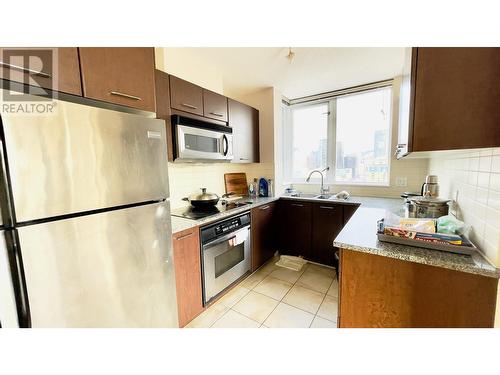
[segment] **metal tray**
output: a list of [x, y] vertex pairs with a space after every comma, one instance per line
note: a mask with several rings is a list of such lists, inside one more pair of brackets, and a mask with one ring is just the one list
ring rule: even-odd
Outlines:
[[473, 243], [471, 247], [467, 246], [461, 246], [444, 244], [440, 244], [428, 242], [425, 241], [387, 235], [382, 233], [377, 233], [378, 241], [394, 243], [405, 245], [424, 248], [455, 253], [468, 255], [472, 255], [478, 251], [477, 247]]

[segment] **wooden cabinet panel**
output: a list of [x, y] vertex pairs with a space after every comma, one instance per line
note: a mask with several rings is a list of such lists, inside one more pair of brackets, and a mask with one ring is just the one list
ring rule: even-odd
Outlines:
[[170, 94], [169, 75], [164, 72], [159, 70], [155, 70], [155, 88], [156, 110], [157, 118], [165, 120], [166, 126], [167, 148], [167, 156], [169, 161], [174, 161], [173, 148], [173, 136], [171, 120]]
[[202, 285], [200, 249], [199, 228], [192, 228], [173, 234], [173, 247], [176, 283], [178, 311], [180, 327], [183, 327], [203, 311], [202, 294]]
[[310, 259], [311, 251], [311, 244], [312, 204], [307, 202], [288, 200], [279, 201], [280, 206], [279, 209], [280, 223], [281, 227], [280, 234], [280, 252], [285, 255], [303, 256], [307, 259]]
[[228, 100], [229, 116], [229, 124], [233, 129], [233, 153], [234, 155], [233, 162], [238, 163], [256, 163], [260, 161], [259, 150], [259, 111], [249, 106], [231, 99]]
[[500, 48], [413, 48], [412, 87], [414, 91], [410, 96], [411, 104], [409, 140], [411, 151], [426, 151], [494, 147], [500, 146], [500, 108], [498, 104], [500, 100]]
[[203, 89], [203, 108], [204, 116], [210, 118], [226, 122], [228, 121], [228, 98], [222, 95], [213, 92], [208, 90]]
[[252, 238], [252, 271], [254, 271], [261, 266], [268, 260], [273, 257], [276, 250], [275, 246], [278, 231], [277, 228], [278, 223], [275, 217], [276, 203], [273, 202], [259, 207], [253, 208], [251, 212]]
[[359, 205], [355, 204], [344, 204], [343, 207], [343, 225], [344, 227], [355, 212], [359, 207]]
[[375, 327], [398, 328], [442, 328], [493, 327], [494, 321], [498, 280], [483, 276], [369, 254], [341, 249], [341, 257], [339, 323], [340, 327], [351, 328], [368, 328]]
[[154, 72], [154, 48], [104, 48], [79, 48], [84, 96], [90, 98], [127, 106], [148, 111], [155, 111]]
[[[39, 49], [40, 53], [48, 55], [49, 59], [42, 58], [34, 60], [33, 66], [28, 65], [28, 59], [22, 60], [22, 58], [16, 59], [11, 58], [8, 62], [7, 55], [10, 53], [8, 48], [0, 48], [0, 57], [2, 63], [4, 63], [0, 69], [0, 78], [7, 79], [13, 81], [35, 85], [51, 90], [82, 96], [80, 73], [80, 69], [77, 48], [64, 47], [56, 48], [52, 48], [48, 47], [47, 49]], [[43, 67], [43, 61], [52, 62], [53, 66]], [[40, 75], [25, 69], [43, 73]], [[26, 48], [26, 56], [28, 56], [30, 49]], [[5, 62], [3, 59], [5, 53]], [[32, 50], [36, 52], [36, 48]], [[56, 61], [52, 61], [55, 57]], [[18, 65], [18, 68], [13, 67]]]
[[339, 204], [318, 203], [314, 203], [312, 213], [312, 231], [311, 254], [311, 260], [325, 265], [334, 266], [335, 264], [333, 241], [343, 227], [343, 206]]
[[170, 85], [171, 107], [179, 110], [203, 116], [203, 89], [196, 85], [181, 79], [174, 76], [170, 76]]

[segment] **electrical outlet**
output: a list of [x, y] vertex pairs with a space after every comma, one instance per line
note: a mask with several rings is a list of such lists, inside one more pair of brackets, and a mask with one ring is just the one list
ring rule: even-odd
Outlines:
[[395, 182], [397, 187], [406, 187], [407, 185], [407, 177], [396, 177]]

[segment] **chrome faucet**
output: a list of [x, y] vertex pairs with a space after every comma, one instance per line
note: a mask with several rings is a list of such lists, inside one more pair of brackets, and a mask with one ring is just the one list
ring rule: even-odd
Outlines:
[[306, 182], [309, 182], [313, 173], [318, 173], [321, 175], [321, 179], [320, 194], [322, 195], [328, 191], [328, 190], [324, 188], [324, 176], [323, 172], [327, 171], [331, 168], [328, 166], [327, 167], [321, 170], [315, 170], [311, 171], [309, 175], [306, 180]]

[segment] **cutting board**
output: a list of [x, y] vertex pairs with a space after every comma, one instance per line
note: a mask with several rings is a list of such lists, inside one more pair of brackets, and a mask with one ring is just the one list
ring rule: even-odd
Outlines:
[[246, 175], [246, 173], [225, 173], [224, 176], [226, 194], [231, 192], [237, 195], [248, 196], [248, 185]]

